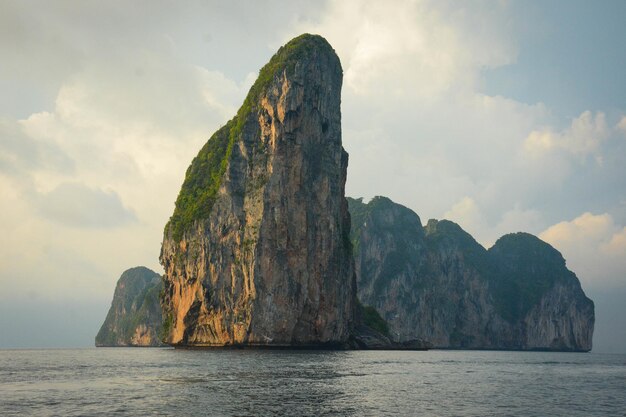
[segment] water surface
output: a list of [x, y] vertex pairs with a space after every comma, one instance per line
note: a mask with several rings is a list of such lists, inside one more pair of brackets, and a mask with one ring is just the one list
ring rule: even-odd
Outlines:
[[217, 416], [288, 415], [390, 416], [403, 415], [448, 416], [624, 416], [626, 408], [626, 355], [613, 355], [570, 353], [463, 351], [392, 352], [370, 351], [300, 351], [234, 350], [193, 351], [150, 348], [96, 348], [69, 350], [0, 350], [0, 416], [109, 416], [172, 416], [213, 415]]

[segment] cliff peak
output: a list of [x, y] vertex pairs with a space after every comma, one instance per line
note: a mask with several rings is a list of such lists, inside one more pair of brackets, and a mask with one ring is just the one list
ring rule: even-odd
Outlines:
[[[213, 134], [194, 159], [186, 172], [185, 178], [175, 204], [175, 210], [165, 227], [165, 233], [170, 235], [175, 240], [180, 242], [184, 233], [192, 227], [196, 221], [208, 218], [221, 186], [233, 148], [244, 136], [244, 132], [262, 111], [262, 98], [278, 94], [281, 87], [279, 80], [293, 79], [291, 83], [318, 85], [323, 84], [334, 94], [340, 94], [342, 71], [340, 61], [330, 44], [320, 35], [303, 34], [293, 39], [279, 49], [266, 65], [260, 70], [257, 79], [249, 91], [242, 105], [235, 116]], [[321, 128], [329, 129], [326, 121]], [[267, 91], [272, 88], [277, 91]]]
[[162, 303], [165, 315], [164, 331], [170, 344], [202, 346], [245, 345], [281, 346], [342, 344], [348, 340], [353, 322], [355, 299], [353, 262], [349, 237], [350, 219], [344, 194], [348, 156], [341, 144], [341, 115], [340, 111], [342, 71], [338, 57], [325, 39], [317, 35], [305, 34], [285, 43], [262, 69], [236, 116], [211, 137], [191, 163], [176, 202], [176, 208], [165, 230], [160, 260], [166, 270]]
[[334, 50], [327, 40], [321, 36], [305, 33], [291, 40], [280, 48], [272, 57], [266, 65], [261, 68], [258, 78], [250, 89], [242, 108], [246, 108], [245, 103], [249, 101], [252, 106], [258, 97], [274, 78], [284, 72], [288, 75], [292, 75], [299, 63], [312, 59], [318, 59], [322, 54], [341, 69], [341, 64]]
[[544, 260], [550, 260], [555, 263], [565, 265], [565, 261], [561, 253], [556, 249], [546, 242], [531, 234], [523, 232], [517, 232], [504, 235], [498, 239], [489, 251], [495, 254], [503, 253], [514, 254], [525, 257], [529, 259], [534, 258], [540, 258]]

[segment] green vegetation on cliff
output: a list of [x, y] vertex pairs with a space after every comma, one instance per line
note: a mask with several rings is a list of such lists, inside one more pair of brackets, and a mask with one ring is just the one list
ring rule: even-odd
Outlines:
[[390, 336], [389, 330], [388, 323], [383, 319], [375, 308], [371, 306], [363, 306], [357, 299], [357, 308], [360, 316], [364, 324], [374, 330], [388, 337]]
[[215, 133], [211, 137], [193, 160], [186, 173], [182, 187], [175, 203], [175, 210], [165, 228], [165, 234], [171, 233], [171, 237], [176, 241], [180, 241], [187, 230], [192, 226], [195, 221], [208, 218], [215, 202], [235, 143], [240, 140], [245, 126], [250, 118], [258, 109], [259, 99], [273, 81], [285, 71], [289, 75], [293, 73], [297, 62], [307, 55], [317, 51], [335, 56], [333, 49], [323, 37], [316, 35], [304, 34], [295, 38], [279, 49], [271, 59], [260, 71], [257, 79], [249, 91], [241, 107], [234, 118], [229, 121]]
[[166, 317], [160, 330], [158, 333], [159, 340], [165, 342], [165, 341], [171, 330], [173, 323], [173, 317], [171, 313], [167, 313]]
[[290, 41], [279, 49], [265, 66], [260, 70], [259, 75], [250, 90], [242, 106], [236, 116], [244, 115], [255, 109], [259, 102], [259, 98], [274, 79], [285, 71], [288, 76], [293, 74], [297, 62], [306, 56], [311, 55], [317, 51], [335, 56], [335, 54], [330, 44], [322, 37], [318, 35], [303, 34]]
[[180, 241], [184, 232], [198, 219], [207, 218], [217, 197], [222, 178], [225, 173], [234, 142], [232, 127], [236, 121], [236, 117], [217, 131], [202, 148], [191, 164], [186, 173], [182, 187], [175, 204], [175, 210], [165, 229], [167, 234], [168, 228], [176, 241]]

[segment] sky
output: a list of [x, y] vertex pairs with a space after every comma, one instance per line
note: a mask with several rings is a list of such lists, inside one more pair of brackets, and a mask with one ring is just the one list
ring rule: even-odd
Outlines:
[[188, 164], [212, 133], [234, 115], [261, 68], [282, 44], [304, 32], [321, 34], [332, 44], [341, 59], [345, 77], [342, 95], [343, 143], [350, 156], [346, 194], [357, 198], [384, 195], [416, 211], [424, 223], [430, 218], [454, 220], [488, 248], [503, 234], [520, 231], [536, 234], [561, 252], [596, 305], [594, 352], [626, 353], [626, 50], [626, 2], [620, 0], [588, 1], [437, 1], [433, 0], [289, 2], [149, 1], [55, 1], [5, 0], [0, 3], [0, 123], [0, 348], [90, 347], [108, 309], [116, 282], [123, 271], [140, 264], [162, 273], [158, 260], [163, 229], [171, 213]]

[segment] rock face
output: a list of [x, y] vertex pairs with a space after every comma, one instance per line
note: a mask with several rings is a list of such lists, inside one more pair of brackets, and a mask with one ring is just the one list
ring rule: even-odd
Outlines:
[[159, 303], [159, 294], [161, 287], [161, 277], [156, 273], [145, 267], [135, 267], [124, 272], [118, 280], [109, 312], [95, 339], [96, 346], [163, 346], [158, 336], [160, 330], [162, 326], [162, 315]]
[[237, 115], [212, 136], [189, 167], [172, 216], [165, 229], [160, 259], [165, 271], [163, 299], [165, 341], [176, 346], [332, 346], [347, 343], [352, 327], [356, 297], [354, 269], [349, 235], [350, 219], [344, 193], [348, 156], [342, 147], [340, 105], [342, 70], [339, 60], [331, 46], [320, 36], [303, 35], [284, 45], [262, 70]]
[[560, 253], [534, 236], [522, 232], [501, 237], [492, 248], [486, 250], [456, 224], [448, 221], [431, 220], [423, 228], [418, 216], [410, 210], [383, 197], [376, 197], [366, 204], [359, 200], [349, 199], [353, 228], [351, 237], [355, 250], [358, 296], [363, 304], [375, 307], [388, 323], [391, 337], [396, 341], [424, 339], [441, 348], [508, 349], [576, 351], [591, 350], [594, 321], [594, 304], [585, 295], [575, 274], [568, 270]]

